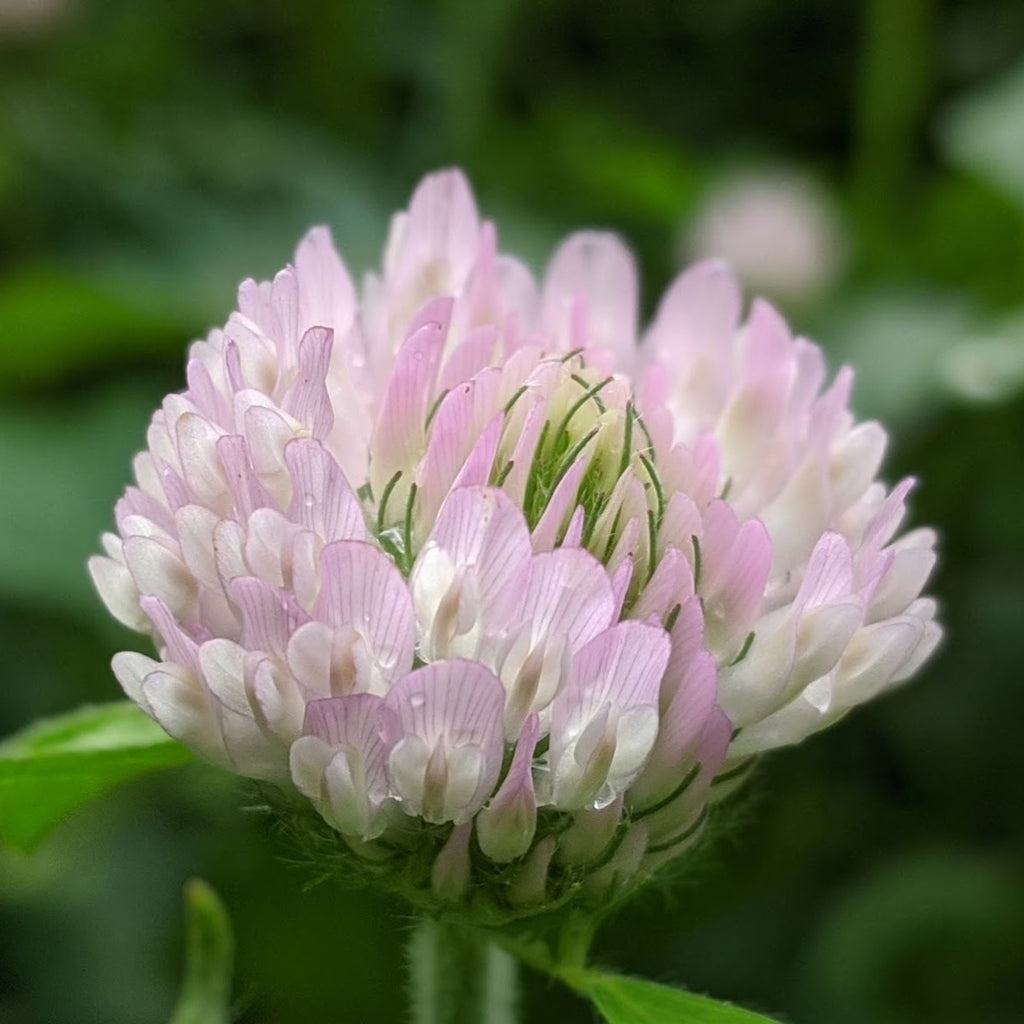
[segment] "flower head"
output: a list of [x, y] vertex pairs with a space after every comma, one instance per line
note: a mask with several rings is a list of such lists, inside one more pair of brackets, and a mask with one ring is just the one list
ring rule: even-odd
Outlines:
[[480, 220], [465, 178], [454, 170], [427, 177], [393, 223], [381, 270], [357, 292], [325, 229], [313, 229], [273, 283], [242, 283], [238, 311], [190, 351], [185, 392], [164, 399], [116, 512], [118, 528], [89, 569], [112, 614], [153, 637], [160, 657], [118, 653], [113, 668], [127, 695], [183, 744], [243, 775], [272, 781], [305, 796], [359, 860], [443, 901], [485, 901], [493, 914], [529, 913], [571, 900], [607, 901], [685, 851], [699, 835], [713, 791], [758, 752], [797, 741], [912, 673], [937, 644], [933, 602], [918, 597], [934, 562], [934, 534], [923, 529], [895, 538], [911, 482], [889, 491], [875, 480], [886, 438], [880, 425], [855, 423], [847, 408], [852, 375], [845, 369], [827, 386], [821, 350], [791, 334], [778, 313], [758, 301], [744, 321], [737, 284], [725, 265], [701, 263], [674, 281], [644, 337], [638, 341], [636, 273], [631, 255], [614, 236], [588, 231], [562, 243], [540, 284], [521, 263], [497, 251], [495, 226]]

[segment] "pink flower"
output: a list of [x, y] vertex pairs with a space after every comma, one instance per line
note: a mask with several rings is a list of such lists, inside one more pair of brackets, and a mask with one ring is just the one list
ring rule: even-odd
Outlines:
[[798, 740], [912, 673], [938, 642], [933, 602], [918, 597], [934, 562], [934, 534], [918, 530], [895, 540], [910, 483], [889, 492], [875, 480], [886, 437], [878, 424], [856, 424], [847, 410], [849, 371], [826, 389], [823, 357], [761, 302], [743, 324], [736, 282], [721, 264], [699, 264], [672, 284], [646, 336], [638, 342], [636, 273], [629, 253], [614, 236], [585, 232], [562, 243], [541, 284], [515, 259], [498, 253], [494, 225], [480, 221], [466, 181], [454, 170], [427, 177], [392, 226], [381, 273], [356, 290], [325, 229], [314, 229], [273, 283], [241, 285], [238, 312], [189, 352], [187, 391], [167, 398], [153, 420], [103, 555], [89, 563], [96, 586], [117, 619], [154, 637], [160, 658], [118, 653], [113, 668], [126, 693], [175, 737], [212, 761], [300, 792], [367, 863], [399, 855], [428, 873], [410, 885], [461, 899], [487, 859], [492, 902], [509, 914], [574, 898], [604, 900], [685, 851], [700, 834], [715, 781], [755, 753]]

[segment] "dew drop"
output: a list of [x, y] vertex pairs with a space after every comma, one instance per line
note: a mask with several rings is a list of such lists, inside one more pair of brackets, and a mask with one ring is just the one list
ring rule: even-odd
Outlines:
[[426, 701], [425, 695], [421, 693], [414, 693], [408, 698], [410, 707], [414, 709], [422, 708]]
[[303, 501], [304, 506], [308, 509], [310, 509], [314, 506], [315, 502], [314, 496], [310, 493], [306, 493], [304, 496]]

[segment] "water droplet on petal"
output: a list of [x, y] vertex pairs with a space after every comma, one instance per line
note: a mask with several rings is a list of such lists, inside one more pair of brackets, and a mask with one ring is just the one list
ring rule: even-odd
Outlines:
[[425, 695], [421, 693], [414, 693], [408, 698], [410, 707], [414, 709], [422, 708], [426, 701]]
[[315, 503], [315, 497], [310, 493], [304, 494], [303, 503], [307, 509], [311, 509]]

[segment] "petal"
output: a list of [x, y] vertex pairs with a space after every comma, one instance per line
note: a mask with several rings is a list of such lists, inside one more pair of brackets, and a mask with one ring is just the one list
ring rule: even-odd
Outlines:
[[155, 720], [173, 737], [209, 759], [222, 765], [230, 765], [214, 710], [205, 691], [194, 678], [172, 666], [165, 666], [148, 674], [143, 685], [143, 697]]
[[404, 476], [392, 496], [390, 521], [396, 518], [396, 512], [404, 507], [404, 498], [412, 481], [412, 472], [421, 457], [427, 417], [432, 401], [434, 383], [450, 320], [452, 303], [450, 299], [438, 299], [420, 311], [421, 326], [410, 332], [397, 354], [371, 438], [371, 482], [374, 494], [380, 497], [396, 472], [402, 472]]
[[396, 683], [384, 699], [383, 737], [389, 750], [388, 771], [391, 784], [412, 812], [436, 821], [467, 819], [480, 808], [495, 786], [502, 766], [504, 689], [494, 675], [478, 663], [459, 660], [435, 663], [410, 673]]
[[330, 328], [318, 326], [309, 328], [300, 340], [298, 351], [298, 364], [295, 381], [282, 401], [283, 410], [308, 427], [315, 439], [322, 440], [329, 434], [334, 422], [334, 413], [327, 387], [327, 378], [334, 341], [334, 332]]
[[256, 577], [240, 577], [230, 583], [230, 593], [242, 616], [242, 644], [247, 650], [271, 653], [282, 660], [285, 656], [288, 641], [299, 625], [308, 620], [308, 616], [289, 591], [272, 585]]
[[92, 556], [87, 563], [92, 580], [104, 603], [113, 616], [125, 626], [140, 632], [146, 631], [149, 622], [139, 606], [139, 590], [131, 573], [123, 562], [103, 556]]
[[664, 295], [645, 338], [643, 350], [648, 360], [656, 359], [672, 370], [676, 378], [674, 390], [678, 408], [685, 411], [679, 423], [683, 438], [690, 439], [714, 423], [721, 409], [730, 382], [731, 366], [742, 303], [739, 285], [727, 265], [718, 261], [706, 261], [693, 266], [676, 278]]
[[326, 546], [321, 553], [321, 590], [315, 608], [315, 618], [334, 627], [350, 626], [364, 637], [384, 687], [411, 667], [415, 640], [415, 615], [408, 586], [390, 559], [372, 545], [355, 541], [338, 541]]
[[445, 502], [437, 522], [409, 577], [424, 649], [435, 659], [457, 653], [472, 656], [489, 630], [505, 629], [522, 595], [515, 589], [530, 560], [530, 537], [522, 513], [503, 492], [490, 488], [468, 487], [453, 491]]
[[284, 455], [293, 486], [293, 496], [288, 517], [315, 532], [324, 542], [339, 540], [364, 540], [366, 534], [365, 523], [360, 505], [339, 465], [319, 441], [311, 438], [296, 438], [286, 445]]
[[536, 799], [532, 777], [533, 755], [539, 732], [539, 718], [532, 714], [527, 720], [518, 741], [511, 765], [501, 786], [493, 798], [476, 816], [477, 838], [482, 851], [492, 860], [498, 863], [506, 863], [525, 854], [531, 846], [536, 828]]
[[174, 614], [183, 618], [193, 618], [197, 594], [197, 583], [179, 555], [160, 542], [136, 535], [127, 539], [123, 548], [125, 561], [140, 595], [158, 597], [171, 609]]
[[119, 652], [112, 658], [112, 667], [114, 674], [127, 696], [144, 710], [150, 713], [143, 694], [143, 685], [146, 677], [151, 672], [162, 668], [161, 663], [137, 652]]
[[433, 294], [458, 293], [476, 257], [480, 226], [473, 194], [465, 177], [459, 170], [447, 170], [427, 176], [419, 183], [410, 201], [408, 212], [396, 219], [385, 255], [385, 269], [389, 279], [404, 285], [414, 283]]
[[355, 289], [344, 263], [336, 252], [329, 229], [315, 226], [300, 242], [295, 255], [295, 268], [299, 286], [299, 313], [300, 329], [304, 331], [315, 326], [332, 328], [337, 336], [343, 335], [349, 326], [355, 313], [356, 301]]
[[579, 232], [569, 237], [554, 254], [545, 277], [543, 296], [543, 319], [549, 330], [562, 339], [569, 336], [567, 321], [576, 302], [586, 310], [588, 325], [588, 342], [614, 354], [616, 366], [627, 370], [634, 362], [637, 330], [638, 286], [635, 262], [630, 252], [616, 235], [599, 232]]

